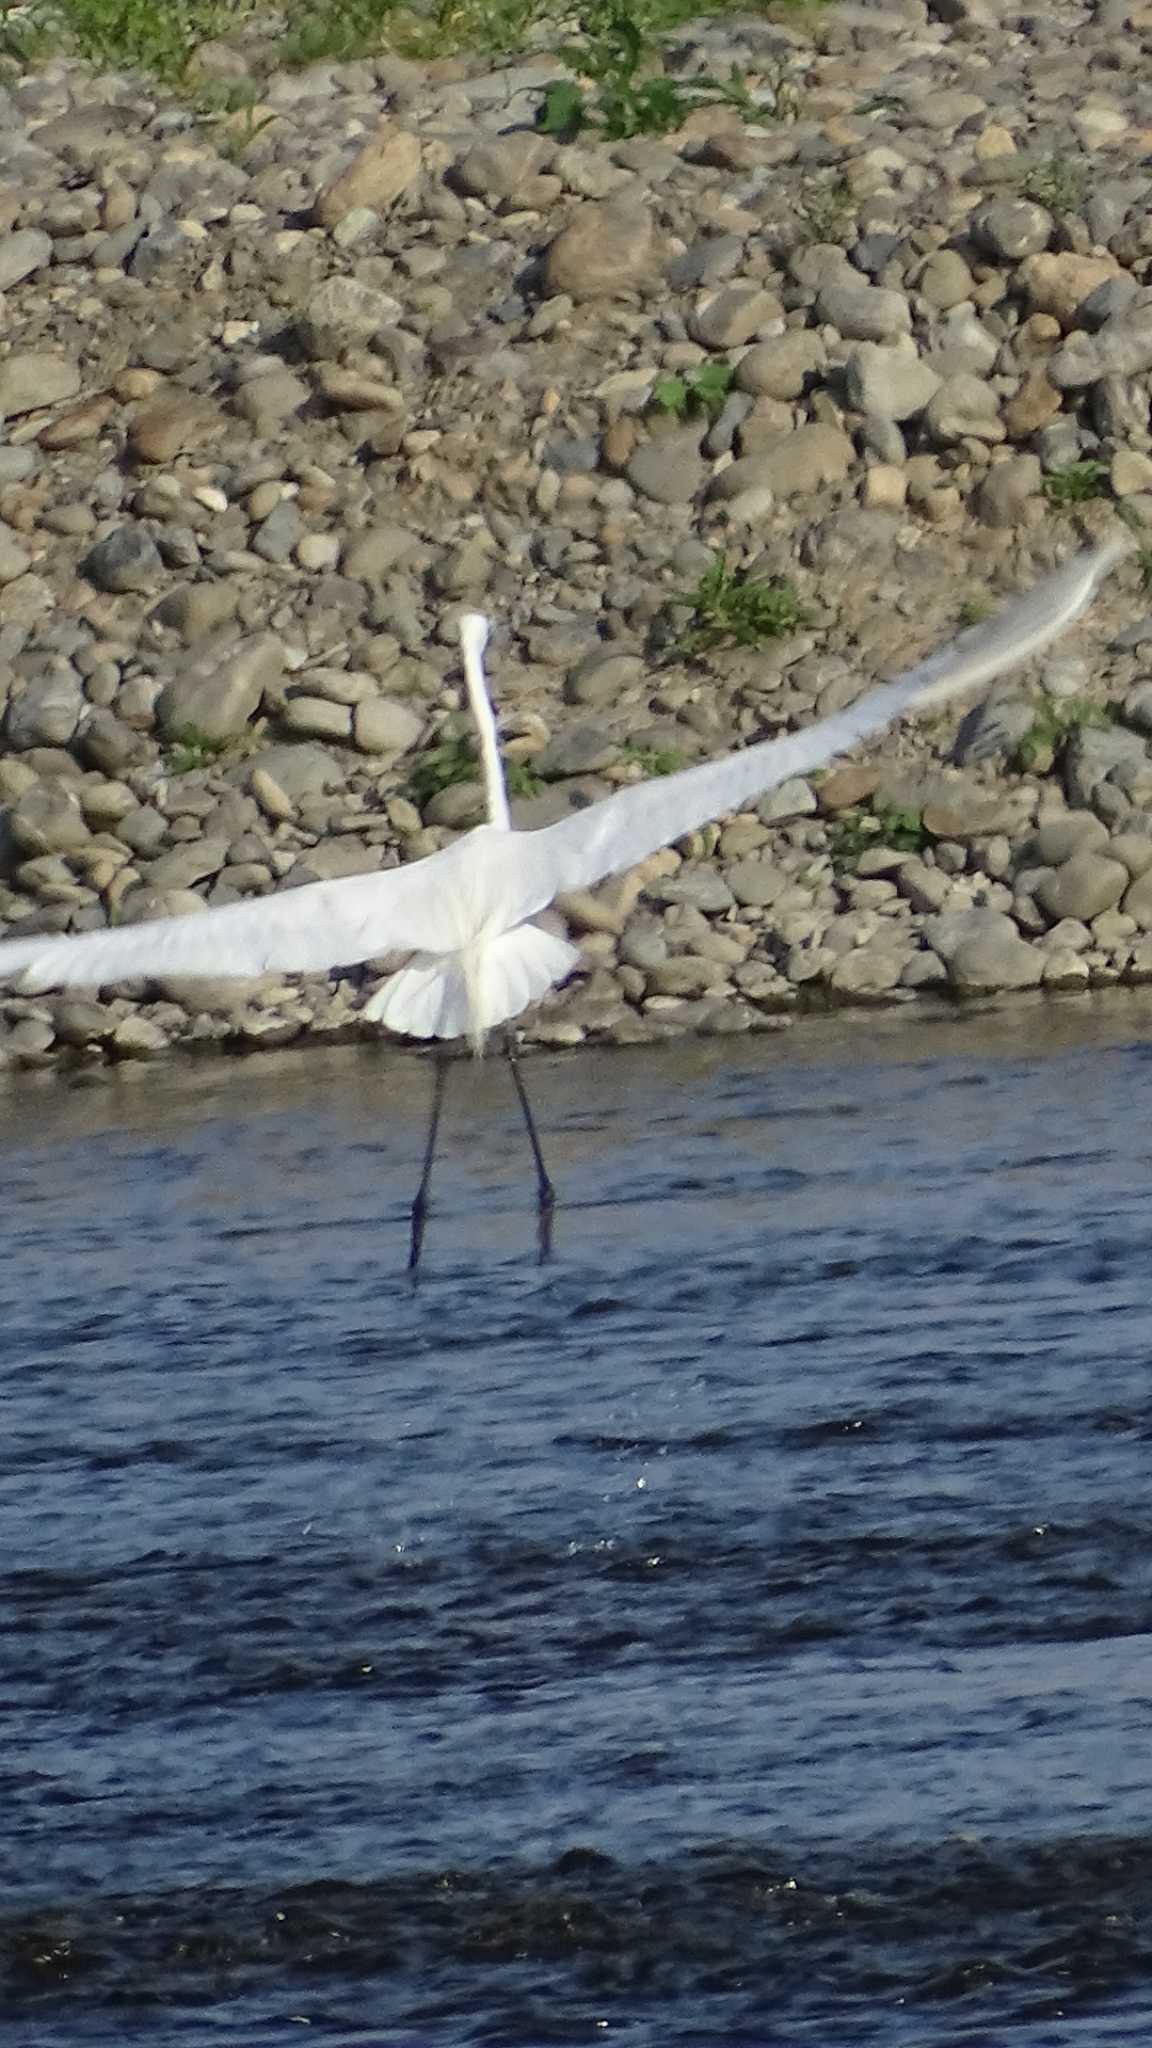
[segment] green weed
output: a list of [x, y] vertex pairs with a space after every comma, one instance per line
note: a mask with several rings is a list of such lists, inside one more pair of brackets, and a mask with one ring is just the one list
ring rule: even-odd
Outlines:
[[449, 736], [427, 749], [413, 767], [408, 779], [408, 793], [414, 803], [421, 808], [434, 796], [452, 785], [478, 779], [479, 771], [474, 746], [470, 736], [462, 733]]
[[[548, 87], [537, 121], [544, 133], [569, 138], [589, 129], [612, 141], [666, 133], [680, 126], [694, 108], [711, 104], [729, 104], [748, 117], [759, 111], [735, 65], [726, 80], [702, 74], [681, 81], [664, 69], [661, 39], [699, 8], [678, 0], [586, 0], [578, 16], [579, 39], [562, 46], [556, 54], [573, 76]], [[590, 81], [592, 93], [576, 81]]]
[[676, 773], [686, 765], [685, 758], [679, 750], [671, 747], [645, 747], [632, 742], [626, 742], [622, 749], [623, 758], [639, 767], [644, 777], [649, 778], [663, 777]]
[[[478, 781], [481, 773], [474, 742], [470, 734], [460, 733], [448, 736], [427, 750], [415, 764], [408, 778], [407, 794], [420, 809], [444, 789], [460, 783]], [[526, 763], [512, 761], [504, 764], [505, 782], [509, 797], [515, 799], [529, 798], [539, 794], [544, 785], [538, 774]]]
[[164, 753], [165, 767], [170, 775], [180, 775], [205, 769], [214, 765], [226, 756], [238, 757], [247, 749], [247, 735], [212, 737], [193, 725], [185, 725], [169, 738]]
[[1043, 697], [1036, 700], [1034, 722], [1014, 748], [1013, 763], [1021, 772], [1048, 773], [1067, 742], [1075, 732], [1086, 728], [1105, 729], [1113, 722], [1109, 709], [1088, 699], [1074, 698], [1058, 700]]
[[897, 808], [874, 803], [850, 808], [829, 821], [826, 829], [834, 871], [842, 874], [854, 869], [862, 853], [877, 845], [910, 853], [921, 853], [927, 839], [920, 811], [912, 808]]
[[183, 80], [199, 45], [234, 30], [238, 15], [246, 10], [223, 0], [127, 0], [33, 0], [23, 24], [43, 48], [64, 47], [102, 67], [139, 69], [172, 86]]
[[995, 608], [992, 598], [984, 593], [974, 593], [961, 602], [957, 610], [957, 626], [963, 631], [975, 626], [991, 616]]
[[694, 654], [726, 644], [749, 647], [798, 629], [807, 617], [791, 583], [785, 578], [758, 578], [730, 566], [724, 554], [717, 554], [691, 591], [672, 595], [668, 601], [672, 608], [688, 610], [689, 616], [678, 643], [683, 653]]
[[1054, 214], [1076, 213], [1080, 210], [1091, 189], [1091, 175], [1084, 162], [1053, 156], [1036, 163], [1024, 173], [1019, 189], [1024, 196]]
[[1045, 474], [1042, 485], [1043, 495], [1052, 507], [1067, 508], [1104, 495], [1108, 473], [1108, 465], [1092, 457], [1056, 467]]
[[658, 379], [653, 387], [650, 404], [658, 410], [681, 420], [700, 413], [715, 418], [722, 409], [730, 389], [734, 373], [733, 366], [715, 358], [683, 373]]
[[838, 244], [845, 240], [854, 226], [857, 214], [857, 201], [844, 180], [840, 179], [830, 184], [808, 177], [803, 183], [796, 210], [804, 232], [804, 239], [816, 243]]

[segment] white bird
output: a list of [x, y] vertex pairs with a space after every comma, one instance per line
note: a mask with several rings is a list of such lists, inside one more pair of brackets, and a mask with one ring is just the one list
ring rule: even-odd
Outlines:
[[[22, 991], [109, 984], [140, 976], [256, 976], [268, 971], [316, 972], [399, 952], [412, 957], [372, 995], [363, 1014], [399, 1034], [439, 1040], [467, 1036], [478, 1053], [488, 1032], [511, 1019], [567, 977], [581, 960], [577, 948], [530, 921], [559, 895], [629, 869], [655, 850], [795, 776], [806, 775], [899, 718], [983, 684], [1035, 654], [1083, 614], [1103, 576], [1132, 546], [1125, 536], [1081, 552], [987, 622], [973, 627], [900, 677], [804, 730], [617, 792], [541, 830], [513, 830], [483, 663], [490, 622], [480, 613], [463, 614], [460, 633], [467, 694], [479, 741], [488, 820], [431, 856], [377, 873], [311, 884], [240, 904], [75, 936], [43, 934], [0, 941], [0, 981], [17, 977]], [[553, 1194], [510, 1037], [507, 1049], [536, 1164], [540, 1255], [549, 1251]], [[409, 1268], [419, 1260], [446, 1070], [439, 1059], [423, 1174], [413, 1208]]]

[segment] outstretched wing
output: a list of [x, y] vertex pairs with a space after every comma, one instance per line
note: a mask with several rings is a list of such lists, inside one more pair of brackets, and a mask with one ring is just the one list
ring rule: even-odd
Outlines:
[[845, 710], [802, 731], [622, 791], [524, 838], [531, 842], [531, 872], [537, 888], [527, 916], [565, 889], [584, 887], [632, 865], [673, 840], [795, 776], [805, 775], [886, 727], [909, 708], [923, 709], [985, 682], [1037, 653], [1084, 612], [1104, 574], [1132, 547], [1126, 537], [1080, 553], [991, 620], [964, 633], [899, 678], [868, 693]]
[[[170, 975], [244, 977], [271, 971], [321, 971], [391, 952], [448, 952], [471, 940], [491, 912], [490, 893], [507, 857], [510, 835], [482, 826], [445, 849], [411, 865], [372, 874], [310, 884], [238, 904], [76, 936], [42, 935], [0, 942], [0, 981], [19, 975], [21, 987], [30, 991], [66, 986], [96, 986], [140, 976]], [[486, 856], [495, 841], [495, 861]]]

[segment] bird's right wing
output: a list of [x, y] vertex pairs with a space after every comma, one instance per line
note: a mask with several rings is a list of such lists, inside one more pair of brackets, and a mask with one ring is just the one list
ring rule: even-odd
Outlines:
[[883, 729], [910, 708], [922, 709], [986, 682], [1037, 653], [1085, 611], [1102, 577], [1132, 546], [1126, 537], [1080, 553], [990, 620], [967, 631], [897, 679], [866, 694], [848, 708], [804, 730], [621, 791], [545, 828], [523, 835], [532, 848], [531, 871], [536, 884], [529, 916], [563, 890], [583, 887], [628, 868], [661, 847], [796, 776], [804, 776]]
[[272, 971], [319, 972], [393, 952], [448, 951], [475, 935], [478, 895], [481, 914], [486, 907], [488, 870], [483, 844], [496, 840], [496, 857], [505, 856], [511, 835], [482, 827], [443, 850], [405, 867], [311, 884], [235, 904], [73, 936], [46, 934], [0, 941], [0, 982], [19, 975], [21, 988], [30, 991], [69, 986], [98, 986], [143, 976], [248, 977]]

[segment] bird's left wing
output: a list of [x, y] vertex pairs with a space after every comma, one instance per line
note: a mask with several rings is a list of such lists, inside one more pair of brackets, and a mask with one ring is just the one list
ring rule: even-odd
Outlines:
[[729, 812], [792, 777], [806, 775], [886, 727], [909, 708], [923, 709], [986, 682], [1036, 653], [1084, 612], [1103, 576], [1132, 546], [1125, 537], [1080, 553], [991, 620], [964, 633], [899, 678], [864, 695], [850, 707], [802, 731], [621, 791], [548, 827], [522, 836], [532, 850], [529, 869], [534, 885], [528, 916], [563, 890], [586, 886], [632, 865], [691, 830]]
[[271, 971], [320, 971], [392, 952], [448, 951], [470, 939], [487, 912], [491, 872], [485, 849], [494, 840], [497, 861], [507, 857], [509, 835], [482, 827], [426, 859], [383, 872], [309, 884], [237, 904], [73, 936], [46, 934], [0, 941], [0, 982], [18, 977], [21, 988], [32, 991], [68, 986], [97, 986], [142, 976], [248, 977]]

